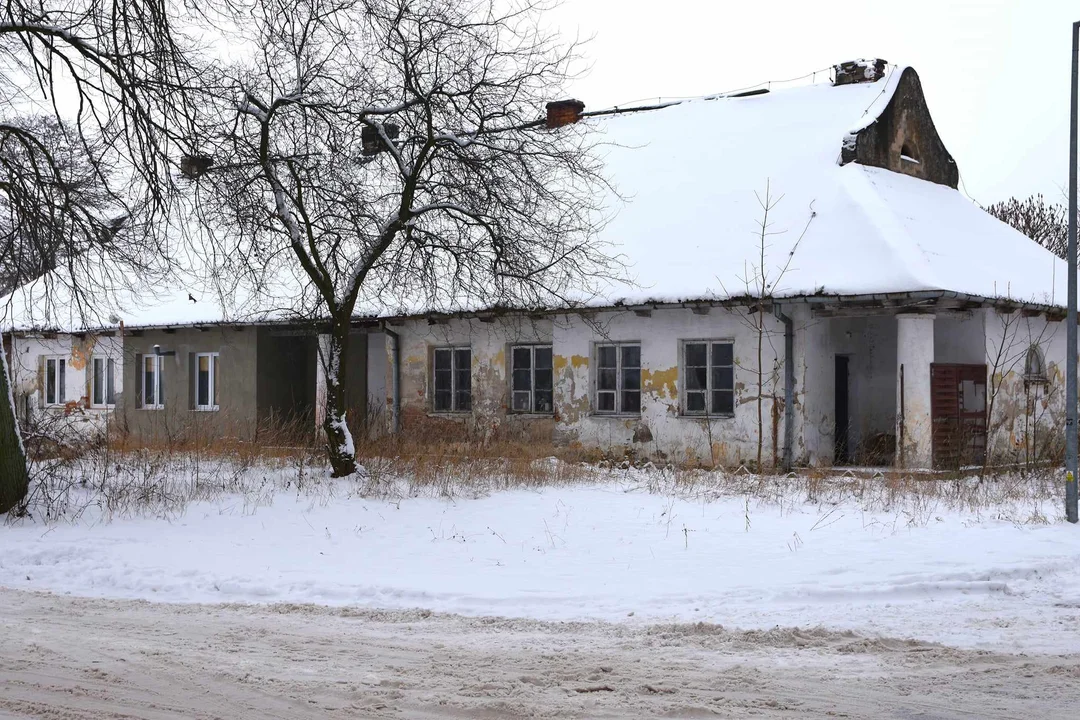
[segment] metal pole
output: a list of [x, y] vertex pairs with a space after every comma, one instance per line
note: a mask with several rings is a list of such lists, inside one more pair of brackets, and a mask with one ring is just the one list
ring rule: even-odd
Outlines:
[[1078, 437], [1077, 418], [1078, 406], [1077, 383], [1077, 177], [1078, 65], [1080, 54], [1080, 21], [1072, 24], [1072, 63], [1069, 174], [1068, 295], [1067, 302], [1066, 397], [1066, 518], [1071, 523], [1078, 523], [1077, 471], [1078, 467]]

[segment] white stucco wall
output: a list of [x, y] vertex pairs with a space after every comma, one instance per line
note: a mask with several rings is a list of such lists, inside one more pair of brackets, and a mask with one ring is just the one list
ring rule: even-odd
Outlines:
[[[28, 409], [32, 412], [40, 411], [67, 416], [73, 427], [89, 430], [103, 428], [111, 409], [91, 407], [90, 398], [91, 358], [98, 356], [111, 357], [115, 362], [114, 388], [118, 396], [123, 390], [123, 374], [121, 370], [123, 359], [122, 339], [115, 336], [86, 336], [81, 338], [70, 335], [60, 334], [53, 337], [13, 336], [12, 388], [18, 411], [22, 414]], [[66, 362], [64, 396], [67, 407], [44, 407], [44, 359], [51, 357], [64, 358]]]
[[895, 434], [895, 396], [897, 357], [896, 329], [897, 323], [895, 316], [839, 317], [814, 317], [808, 308], [802, 308], [796, 316], [797, 387], [803, 403], [801, 412], [797, 417], [803, 424], [796, 430], [800, 439], [795, 457], [803, 462], [818, 466], [832, 465], [834, 457], [836, 386], [835, 381], [836, 355], [848, 356], [849, 361], [849, 443], [853, 461], [863, 463], [867, 444], [880, 442], [878, 436]]
[[986, 310], [978, 310], [969, 313], [957, 314], [938, 314], [934, 323], [934, 362], [956, 364], [983, 364], [985, 360], [984, 354], [985, 316]]

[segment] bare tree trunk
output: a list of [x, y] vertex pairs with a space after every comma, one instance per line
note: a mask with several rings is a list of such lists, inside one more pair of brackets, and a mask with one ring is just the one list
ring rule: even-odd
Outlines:
[[326, 410], [323, 426], [326, 437], [328, 454], [332, 470], [332, 477], [347, 477], [356, 473], [355, 444], [346, 420], [347, 412], [346, 394], [347, 378], [345, 377], [350, 327], [349, 318], [343, 321], [335, 320], [332, 325], [326, 356], [323, 360], [326, 371]]
[[0, 513], [5, 513], [17, 505], [28, 493], [29, 477], [25, 454], [20, 435], [15, 413], [14, 399], [11, 386], [6, 355], [3, 350], [2, 333], [0, 333]]

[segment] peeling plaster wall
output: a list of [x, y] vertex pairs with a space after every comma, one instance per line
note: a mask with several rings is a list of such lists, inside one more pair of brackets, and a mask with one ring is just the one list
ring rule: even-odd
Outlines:
[[[714, 308], [706, 315], [697, 315], [689, 309], [657, 309], [647, 318], [629, 311], [603, 312], [588, 320], [575, 314], [548, 319], [508, 318], [489, 323], [473, 320], [455, 320], [431, 326], [424, 321], [409, 321], [393, 327], [400, 335], [402, 419], [405, 432], [428, 428], [466, 430], [479, 437], [506, 436], [569, 443], [620, 453], [630, 451], [640, 456], [661, 457], [737, 465], [755, 460], [757, 444], [756, 332], [749, 327], [746, 311]], [[679, 354], [681, 340], [735, 340], [736, 416], [706, 420], [680, 415]], [[606, 341], [639, 341], [642, 349], [642, 415], [614, 417], [592, 413], [593, 357], [595, 344]], [[514, 343], [553, 343], [555, 417], [509, 414], [508, 349]], [[435, 346], [470, 345], [472, 349], [473, 412], [468, 414], [436, 414], [430, 411], [430, 353]], [[766, 371], [763, 462], [771, 466], [783, 445], [782, 380], [783, 325], [767, 314], [763, 354]], [[771, 396], [775, 393], [781, 398], [774, 415]]]
[[[546, 344], [552, 342], [552, 321], [546, 318], [508, 317], [486, 322], [475, 319], [454, 319], [438, 324], [430, 324], [425, 320], [411, 320], [391, 327], [399, 336], [402, 431], [418, 433], [449, 433], [480, 438], [509, 437], [551, 442], [554, 419], [549, 415], [509, 415], [509, 349], [512, 344]], [[430, 360], [433, 349], [442, 346], [471, 346], [473, 412], [469, 413], [434, 413], [432, 409]], [[386, 403], [389, 407], [392, 382], [388, 372], [386, 383]]]
[[[85, 428], [87, 432], [104, 428], [110, 409], [90, 407], [90, 361], [93, 356], [111, 357], [118, 363], [114, 380], [116, 393], [121, 393], [123, 388], [123, 374], [120, 368], [122, 357], [122, 341], [120, 337], [87, 335], [80, 337], [64, 334], [59, 334], [52, 338], [25, 336], [14, 337], [14, 355], [11, 367], [13, 396], [19, 413], [42, 411], [67, 415], [74, 427]], [[61, 357], [66, 359], [64, 398], [69, 404], [64, 407], [44, 408], [44, 361], [48, 357]]]
[[[732, 466], [756, 461], [758, 431], [757, 400], [757, 332], [749, 324], [757, 319], [742, 308], [713, 308], [704, 316], [687, 309], [657, 309], [648, 317], [640, 317], [631, 311], [599, 313], [591, 322], [577, 316], [563, 316], [554, 324], [557, 427], [559, 439], [612, 451], [631, 449], [640, 455], [684, 461], [698, 460]], [[684, 340], [733, 340], [735, 363], [735, 416], [708, 420], [680, 414], [680, 342]], [[641, 345], [642, 377], [642, 411], [640, 417], [600, 415], [592, 412], [594, 345], [608, 340], [618, 342], [639, 341]], [[764, 317], [763, 364], [765, 371], [762, 410], [762, 463], [771, 467], [783, 447], [783, 324], [769, 313]], [[773, 395], [779, 398], [774, 415]]]
[[[1064, 445], [1066, 328], [1063, 321], [1049, 321], [1042, 317], [1027, 318], [1016, 312], [1006, 315], [992, 309], [983, 312], [986, 342], [986, 362], [988, 370], [988, 406], [991, 402], [987, 444], [989, 457], [992, 462], [1023, 462], [1061, 459]], [[1047, 383], [1032, 383], [1025, 380], [1024, 373], [1027, 350], [1034, 343], [1042, 349], [1046, 365]]]
[[[601, 312], [588, 319], [575, 314], [548, 319], [453, 320], [437, 325], [415, 319], [392, 326], [400, 337], [402, 421], [404, 431], [446, 433], [465, 438], [524, 437], [646, 457], [736, 465], [755, 460], [757, 443], [756, 368], [756, 332], [748, 325], [746, 309], [713, 308], [704, 316], [687, 309], [656, 309], [646, 318], [628, 310]], [[899, 362], [898, 319], [894, 316], [817, 318], [806, 304], [783, 305], [795, 328], [796, 405], [794, 455], [796, 463], [825, 466], [833, 464], [835, 417], [835, 356], [849, 356], [851, 445], [857, 463], [863, 443], [895, 442]], [[1045, 440], [1062, 415], [1064, 326], [1041, 318], [1024, 318], [1010, 327], [1018, 365], [1006, 377], [995, 413], [1001, 451], [1017, 458], [1034, 435]], [[705, 420], [680, 415], [680, 340], [733, 339], [735, 346], [736, 411], [734, 417]], [[639, 417], [598, 415], [593, 410], [595, 344], [607, 341], [640, 341], [642, 353], [642, 412]], [[518, 343], [553, 343], [555, 417], [508, 415], [508, 349]], [[928, 376], [930, 362], [993, 364], [983, 351], [993, 343], [993, 311], [979, 310], [967, 315], [941, 315], [926, 330], [918, 371]], [[444, 345], [472, 346], [473, 413], [431, 413], [431, 350]], [[783, 324], [769, 315], [764, 339], [765, 399], [763, 404], [764, 462], [771, 466], [783, 443]], [[1024, 355], [1030, 342], [1042, 338], [1051, 381], [1034, 400], [1022, 377]], [[389, 342], [375, 343], [385, 356], [384, 404], [391, 403], [392, 373]], [[911, 451], [925, 454], [929, 446]]]

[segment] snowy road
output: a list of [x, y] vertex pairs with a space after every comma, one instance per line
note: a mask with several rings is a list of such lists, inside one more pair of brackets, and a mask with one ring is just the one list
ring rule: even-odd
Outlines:
[[643, 625], [496, 620], [410, 611], [391, 612], [290, 605], [256, 606], [173, 605], [0, 590], [0, 718], [389, 718], [578, 718], [821, 717], [830, 712], [849, 717], [940, 718], [1072, 718], [1080, 701], [1080, 656], [1020, 656], [948, 648], [911, 641], [867, 640], [849, 633], [818, 631], [733, 632], [706, 625]]

